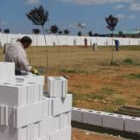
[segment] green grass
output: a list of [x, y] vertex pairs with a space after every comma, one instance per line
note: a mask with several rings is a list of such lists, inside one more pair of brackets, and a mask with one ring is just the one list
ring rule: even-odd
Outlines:
[[114, 104], [120, 106], [125, 105], [125, 103], [126, 103], [124, 99], [120, 98], [116, 98], [114, 101]]
[[129, 46], [120, 46], [120, 50], [122, 50], [126, 51], [127, 49], [127, 51], [131, 50], [129, 51], [133, 50], [140, 51], [140, 46], [131, 45]]
[[132, 65], [134, 62], [132, 58], [127, 58], [125, 59], [124, 59], [123, 63], [130, 65]]
[[125, 76], [129, 78], [132, 79], [140, 79], [140, 74], [131, 74], [129, 75]]
[[74, 100], [92, 100], [97, 99], [101, 100], [105, 99], [105, 96], [104, 95], [96, 94], [97, 93], [91, 94], [79, 94], [73, 93], [73, 96]]
[[60, 72], [67, 73], [74, 73], [78, 74], [81, 73], [88, 74], [88, 72], [83, 70], [71, 69], [60, 69]]
[[94, 93], [95, 94], [91, 93], [93, 94], [82, 94], [76, 93], [72, 93], [73, 95], [73, 105], [76, 106], [77, 106], [77, 102], [80, 101], [87, 101], [92, 102], [94, 100], [99, 100], [101, 101], [107, 98], [103, 95], [98, 94]]
[[115, 90], [111, 88], [108, 87], [104, 87], [99, 91], [103, 94], [109, 95], [113, 95], [115, 92]]

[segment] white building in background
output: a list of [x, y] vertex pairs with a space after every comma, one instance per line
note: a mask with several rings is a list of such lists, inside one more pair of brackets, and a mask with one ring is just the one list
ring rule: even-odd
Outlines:
[[[74, 46], [77, 45], [84, 45], [84, 40], [86, 37], [88, 45], [93, 45], [91, 44], [96, 43], [100, 46], [112, 45], [112, 38], [110, 37], [98, 37], [80, 36], [62, 35], [46, 35], [47, 45], [49, 46], [66, 45]], [[45, 45], [44, 36], [41, 34], [35, 35], [37, 34], [8, 34], [0, 33], [0, 46], [2, 46], [6, 43], [10, 43], [10, 42], [15, 40], [24, 36], [28, 36], [31, 37], [32, 41], [32, 46], [43, 46]], [[115, 39], [118, 39], [120, 41], [120, 45], [140, 45], [140, 39], [138, 38], [117, 38], [115, 36]], [[114, 40], [113, 43], [114, 45]]]

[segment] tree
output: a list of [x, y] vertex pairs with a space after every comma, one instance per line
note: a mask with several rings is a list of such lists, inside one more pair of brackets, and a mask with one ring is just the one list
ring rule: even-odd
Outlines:
[[58, 33], [59, 30], [58, 27], [59, 26], [53, 25], [50, 27], [50, 31], [54, 34]]
[[44, 6], [39, 6], [37, 9], [36, 7], [32, 9], [29, 13], [26, 13], [27, 18], [31, 21], [33, 21], [31, 22], [35, 25], [38, 25], [42, 27], [42, 32], [43, 30], [44, 37], [46, 48], [46, 61], [47, 59], [46, 68], [46, 72], [48, 68], [48, 56], [47, 43], [45, 35], [44, 26], [47, 21], [48, 21], [48, 17], [49, 15], [48, 11], [45, 11], [43, 7]]
[[59, 35], [60, 41], [60, 46], [61, 44], [61, 36], [63, 33], [63, 31], [59, 30], [58, 33], [60, 36]]
[[71, 32], [67, 29], [64, 30], [64, 35], [66, 35], [66, 46], [67, 44], [67, 35]]
[[7, 43], [8, 41], [8, 34], [10, 33], [10, 29], [4, 29], [4, 33], [7, 34]]
[[[88, 34], [91, 38], [93, 35], [92, 31], [89, 31]], [[90, 45], [92, 45], [92, 42], [90, 38]]]
[[[76, 34], [80, 37], [82, 36], [82, 32], [80, 31]], [[81, 44], [81, 38], [79, 38], [80, 40], [80, 46]]]
[[[59, 30], [59, 29], [57, 25], [53, 25], [50, 27], [50, 30], [52, 34], [57, 34]], [[58, 38], [57, 38], [57, 41], [59, 46], [59, 41], [58, 41]], [[57, 36], [56, 36], [57, 37]]]
[[118, 32], [120, 37], [124, 36], [123, 35], [123, 31], [120, 31]]
[[36, 36], [36, 47], [38, 44], [38, 39], [37, 35], [40, 33], [40, 29], [35, 28], [37, 29], [32, 29], [32, 31]]
[[[118, 22], [118, 18], [115, 17], [111, 15], [109, 15], [109, 16], [105, 18], [105, 19], [107, 23], [107, 27], [112, 33], [112, 37], [113, 35], [113, 31], [114, 31], [116, 26]], [[112, 53], [111, 64], [115, 64], [114, 63], [113, 60], [114, 62], [113, 49], [113, 36], [112, 39]]]
[[58, 34], [61, 35], [63, 34], [63, 31], [58, 31]]
[[79, 31], [77, 34], [78, 36], [82, 36], [82, 32]]
[[89, 31], [88, 34], [90, 37], [94, 35], [93, 34], [92, 31]]

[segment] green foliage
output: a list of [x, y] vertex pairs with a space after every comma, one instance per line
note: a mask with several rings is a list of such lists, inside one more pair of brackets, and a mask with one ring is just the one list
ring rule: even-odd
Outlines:
[[110, 65], [119, 66], [119, 65], [116, 61], [112, 61], [111, 60]]
[[137, 99], [137, 105], [139, 105], [140, 107], [140, 99]]
[[67, 73], [78, 73], [76, 74], [80, 73], [83, 73], [88, 74], [88, 72], [83, 70], [71, 69], [61, 69], [60, 72]]
[[131, 74], [126, 77], [128, 77], [132, 79], [140, 79], [140, 74]]
[[103, 95], [98, 94], [94, 93], [88, 94], [79, 94], [73, 93], [73, 99], [76, 100], [95, 100], [93, 99], [101, 100], [105, 99], [105, 96]]
[[39, 29], [35, 28], [37, 29], [32, 29], [32, 32], [35, 34], [39, 34], [40, 33], [40, 29]]
[[36, 7], [33, 9], [28, 13], [26, 13], [27, 18], [32, 21], [33, 24], [38, 25], [44, 26], [44, 25], [48, 20], [48, 15], [49, 15], [48, 11], [45, 11], [43, 7], [44, 6], [39, 6], [39, 8], [36, 8]]
[[59, 30], [58, 26], [54, 25], [53, 24], [50, 28], [51, 33], [56, 34]]
[[120, 106], [125, 105], [125, 100], [121, 98], [118, 98], [114, 100], [114, 102], [115, 104]]
[[105, 87], [101, 89], [101, 91], [102, 93], [107, 95], [111, 95], [115, 93], [115, 90], [112, 89], [107, 87]]
[[133, 59], [129, 58], [126, 58], [126, 60], [125, 58], [123, 62], [126, 64], [132, 65], [134, 63]]
[[62, 69], [59, 71], [66, 73], [77, 73], [77, 71], [73, 69]]
[[70, 31], [67, 29], [65, 29], [64, 32], [65, 35], [68, 35]]
[[137, 46], [132, 45], [134, 46], [130, 45], [128, 46], [121, 46], [121, 51], [140, 51], [140, 46], [138, 46], [136, 45]]
[[118, 22], [118, 18], [117, 18], [112, 15], [110, 15], [106, 18], [105, 19], [106, 21], [108, 26], [107, 27], [108, 29], [112, 31], [116, 29], [115, 28]]
[[10, 32], [10, 30], [8, 29], [4, 29], [4, 33], [7, 34], [11, 33]]

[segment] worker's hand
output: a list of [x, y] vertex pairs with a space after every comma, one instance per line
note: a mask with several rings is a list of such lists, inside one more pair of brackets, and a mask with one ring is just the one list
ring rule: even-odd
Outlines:
[[34, 68], [33, 67], [32, 73], [36, 75], [40, 75], [39, 71]]

